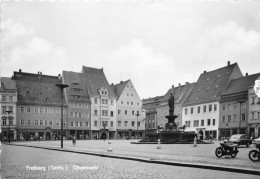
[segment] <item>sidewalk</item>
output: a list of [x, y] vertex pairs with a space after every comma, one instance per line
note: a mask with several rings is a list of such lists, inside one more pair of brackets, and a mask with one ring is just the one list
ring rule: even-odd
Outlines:
[[248, 148], [239, 148], [239, 152], [236, 158], [224, 158], [226, 157], [218, 158], [215, 155], [215, 150], [219, 145], [217, 140], [214, 144], [209, 144], [205, 145], [203, 144], [193, 147], [189, 144], [162, 144], [161, 149], [157, 149], [157, 145], [153, 144], [130, 144], [133, 140], [129, 141], [125, 140], [112, 140], [111, 142], [112, 152], [108, 152], [108, 141], [92, 140], [83, 141], [77, 141], [77, 143], [74, 147], [70, 141], [64, 141], [64, 147], [62, 150], [60, 147], [60, 141], [27, 142], [17, 142], [9, 144], [11, 145], [15, 145], [31, 147], [40, 148], [59, 151], [69, 152], [107, 157], [138, 161], [143, 162], [160, 164], [180, 166], [200, 168], [217, 170], [241, 173], [249, 174], [260, 175], [260, 162], [254, 162], [250, 161], [248, 157], [248, 152], [254, 147]]

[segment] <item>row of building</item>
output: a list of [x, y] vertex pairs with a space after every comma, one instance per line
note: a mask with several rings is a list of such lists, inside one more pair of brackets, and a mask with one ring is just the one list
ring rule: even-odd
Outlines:
[[165, 95], [151, 98], [143, 100], [143, 107], [146, 111], [146, 131], [152, 131], [156, 130], [158, 126], [163, 127], [168, 121], [164, 116], [168, 115], [169, 108], [167, 102], [171, 93], [173, 93], [175, 97], [175, 114], [179, 116], [175, 121], [179, 127], [185, 126], [185, 131], [188, 132], [197, 133], [201, 139], [205, 139], [211, 135], [215, 138], [223, 137], [227, 137], [233, 134], [244, 133], [253, 138], [260, 136], [260, 99], [256, 94], [253, 88], [256, 80], [260, 80], [260, 73], [249, 75], [247, 74], [243, 75], [237, 63], [232, 64], [228, 61], [227, 65], [221, 68], [209, 72], [205, 71], [201, 74], [196, 83], [187, 83], [184, 85], [179, 84], [177, 87], [172, 86]]
[[[47, 140], [60, 139], [61, 135], [65, 139], [69, 139], [74, 135], [79, 139], [99, 139], [102, 137], [109, 138], [121, 138], [139, 136], [143, 135], [145, 127], [145, 113], [142, 109], [142, 102], [131, 80], [123, 81], [117, 84], [109, 84], [104, 73], [103, 69], [92, 68], [83, 66], [81, 73], [65, 71], [63, 71], [62, 75], [54, 76], [43, 75], [40, 71], [38, 74], [26, 73], [21, 70], [14, 72], [12, 78], [2, 77], [0, 90], [1, 122], [2, 139], [6, 141], [9, 137], [13, 140], [34, 140], [40, 138]], [[66, 84], [69, 86], [62, 91], [56, 84]], [[63, 134], [60, 133], [61, 125], [63, 125]], [[63, 124], [60, 123], [63, 116]]]
[[[175, 121], [179, 127], [185, 127], [185, 132], [197, 133], [202, 140], [211, 135], [215, 138], [225, 137], [238, 133], [245, 133], [250, 137], [256, 137], [260, 136], [260, 100], [257, 96], [253, 88], [255, 81], [260, 78], [260, 73], [249, 75], [243, 75], [237, 63], [231, 64], [228, 62], [226, 66], [209, 72], [205, 71], [201, 74], [197, 82], [191, 83], [186, 82], [184, 85], [172, 86], [164, 95], [141, 100], [131, 80], [123, 81], [117, 84], [109, 84], [104, 73], [103, 69], [92, 68], [83, 66], [81, 72], [63, 71], [61, 75], [55, 76], [43, 75], [40, 71], [38, 74], [26, 73], [21, 71], [15, 72], [11, 78], [1, 77], [0, 96], [0, 107], [1, 129], [2, 139], [6, 140], [10, 137], [13, 140], [35, 140], [38, 136], [47, 140], [58, 139], [62, 136], [60, 131], [62, 124], [64, 128], [63, 137], [67, 139], [74, 135], [79, 139], [100, 139], [102, 136], [106, 138], [129, 138], [139, 136], [143, 136], [147, 132], [154, 132], [159, 128], [164, 128], [167, 122], [165, 116], [169, 114], [168, 100], [173, 93], [175, 101], [175, 107], [174, 114], [178, 116]], [[56, 86], [58, 84], [66, 84], [69, 86], [63, 90]], [[63, 115], [63, 124], [60, 123]], [[63, 104], [63, 111], [60, 109]]]

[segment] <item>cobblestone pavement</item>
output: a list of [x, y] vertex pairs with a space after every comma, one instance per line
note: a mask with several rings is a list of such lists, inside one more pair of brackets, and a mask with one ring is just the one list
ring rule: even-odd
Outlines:
[[[8, 145], [2, 145], [2, 154], [0, 158], [2, 166], [0, 171], [3, 178], [10, 179], [17, 178], [26, 179], [35, 178], [39, 179], [48, 178], [61, 179], [85, 178], [112, 179], [116, 178], [121, 179], [125, 178], [129, 179], [134, 178], [142, 179], [165, 178], [165, 179], [180, 178], [239, 178], [243, 179], [248, 178], [256, 178], [256, 175], [249, 175], [218, 171], [211, 170], [182, 167], [146, 163], [119, 159], [114, 159], [75, 153], [57, 151]], [[76, 166], [85, 167], [80, 169]], [[93, 168], [86, 168], [91, 167]]]
[[[192, 144], [162, 144], [161, 149], [157, 149], [157, 144], [131, 144], [132, 140], [111, 140], [113, 152], [111, 153], [107, 152], [108, 146], [108, 141], [98, 140], [78, 140], [76, 145], [74, 147], [71, 141], [64, 141], [64, 149], [74, 150], [78, 150], [90, 152], [95, 152], [109, 154], [126, 156], [133, 157], [140, 157], [150, 159], [170, 161], [179, 162], [198, 163], [223, 166], [244, 168], [260, 170], [260, 162], [253, 162], [249, 160], [248, 155], [249, 151], [253, 149], [255, 145], [251, 145], [248, 149], [244, 146], [240, 146], [238, 155], [234, 158], [224, 158], [226, 157], [218, 158], [215, 155], [215, 150], [219, 145], [219, 141], [214, 141], [214, 144], [200, 144], [196, 147], [192, 147]], [[60, 141], [45, 141], [41, 142], [18, 142], [18, 144], [36, 145], [60, 148]]]

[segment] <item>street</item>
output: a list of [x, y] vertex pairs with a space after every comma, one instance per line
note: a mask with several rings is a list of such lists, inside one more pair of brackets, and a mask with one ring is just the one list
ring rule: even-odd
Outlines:
[[34, 148], [17, 146], [6, 145], [2, 144], [1, 165], [1, 174], [2, 178], [76, 178], [170, 178], [242, 178], [256, 178], [256, 175], [250, 175], [227, 172], [193, 168], [172, 166], [156, 164], [152, 164], [134, 161], [107, 158], [95, 156], [65, 152]]

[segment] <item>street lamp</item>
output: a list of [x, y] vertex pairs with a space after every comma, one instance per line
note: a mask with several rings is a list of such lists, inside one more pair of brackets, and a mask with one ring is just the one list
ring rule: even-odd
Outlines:
[[138, 137], [138, 116], [140, 116], [139, 112], [138, 110], [136, 115], [137, 117], [137, 139]]
[[69, 85], [63, 84], [57, 84], [55, 85], [61, 89], [61, 148], [63, 148], [63, 89], [69, 87]]
[[240, 112], [239, 125], [239, 133], [241, 133], [241, 124], [242, 116], [241, 112], [242, 104], [243, 102], [244, 104], [245, 100], [239, 100], [237, 101], [240, 105]]
[[7, 112], [7, 117], [9, 126], [8, 135], [8, 141], [10, 144], [10, 121], [9, 116], [11, 112], [12, 114], [12, 111], [10, 109], [9, 111], [5, 111], [6, 114]]

